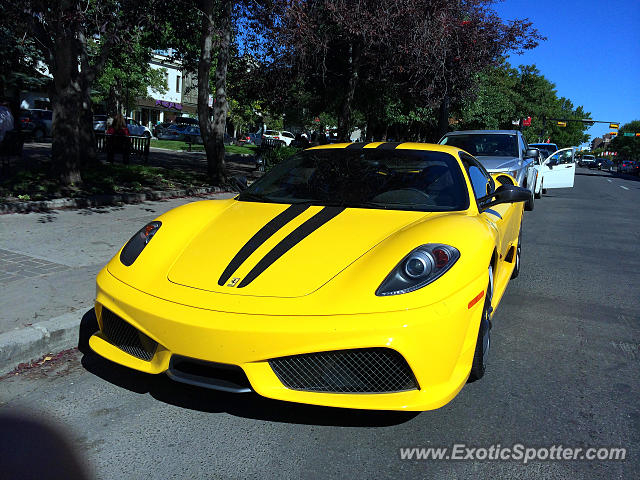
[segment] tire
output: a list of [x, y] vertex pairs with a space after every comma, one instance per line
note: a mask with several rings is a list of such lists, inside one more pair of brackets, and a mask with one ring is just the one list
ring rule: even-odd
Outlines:
[[542, 183], [539, 193], [535, 193], [534, 195], [535, 199], [539, 199], [541, 198], [543, 193], [544, 193], [545, 189], [541, 188], [543, 187], [543, 185]]
[[530, 199], [525, 202], [525, 210], [528, 211], [532, 211], [534, 208], [534, 202], [535, 200], [533, 192], [532, 193]]
[[521, 255], [522, 233], [522, 224], [519, 233], [518, 240], [515, 257], [515, 266], [510, 279], [514, 279], [519, 276], [521, 259]]
[[492, 308], [491, 309], [492, 289], [492, 283], [493, 274], [491, 266], [489, 269], [489, 282], [486, 295], [475, 349], [474, 356], [468, 381], [473, 382], [479, 380], [484, 376], [486, 369], [486, 364], [488, 353], [490, 346], [490, 339], [491, 323], [490, 319]]

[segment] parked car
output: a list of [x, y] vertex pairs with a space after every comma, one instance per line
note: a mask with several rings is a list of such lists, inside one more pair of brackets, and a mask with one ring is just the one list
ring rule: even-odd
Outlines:
[[230, 393], [254, 392], [273, 399], [334, 407], [410, 411], [436, 409], [451, 401], [465, 383], [483, 378], [490, 352], [491, 319], [511, 279], [517, 278], [521, 267], [522, 203], [530, 198], [530, 191], [513, 185], [507, 175], [490, 175], [476, 159], [457, 148], [412, 142], [401, 149], [388, 142], [375, 149], [352, 143], [325, 146], [300, 152], [281, 163], [234, 198], [189, 203], [164, 214], [142, 227], [97, 275], [95, 308], [99, 329], [89, 340], [90, 349], [113, 362], [104, 367], [120, 373], [115, 364], [152, 375], [167, 374], [172, 380]]
[[148, 127], [143, 125], [139, 122], [132, 118], [128, 117], [126, 119], [127, 128], [130, 135], [135, 136], [142, 136], [151, 137], [151, 132]]
[[203, 142], [201, 135], [200, 127], [192, 125], [186, 125], [184, 129], [181, 131], [183, 136], [183, 140], [188, 143], [202, 144]]
[[626, 161], [625, 164], [623, 172], [624, 173], [632, 175], [639, 175], [640, 173], [640, 162], [636, 161]]
[[529, 144], [529, 148], [536, 148], [540, 150], [542, 159], [546, 159], [550, 155], [559, 150], [557, 144], [553, 143], [533, 143]]
[[155, 125], [153, 129], [153, 133], [154, 137], [159, 138], [159, 134], [160, 134], [170, 126], [173, 124], [170, 122], [163, 122], [156, 125]]
[[51, 136], [52, 118], [52, 111], [40, 109], [21, 110], [20, 120], [22, 129], [25, 132], [36, 141], [38, 141]]
[[529, 149], [522, 132], [514, 130], [469, 130], [467, 131], [456, 131], [445, 134], [438, 143], [442, 145], [451, 145], [459, 148], [476, 157], [490, 173], [507, 173], [516, 179], [518, 185], [531, 190], [531, 199], [525, 203], [525, 210], [534, 210], [534, 195], [538, 173], [535, 165], [540, 153], [536, 148]]
[[184, 140], [184, 131], [190, 126], [187, 124], [181, 124], [173, 123], [168, 127], [160, 132], [157, 138], [163, 140]]
[[249, 143], [252, 143], [256, 145], [260, 145], [262, 136], [261, 133], [257, 132], [258, 133], [249, 133], [248, 136], [250, 140]]
[[579, 163], [580, 168], [581, 167], [588, 167], [593, 164], [595, 164], [596, 160], [595, 156], [591, 155], [583, 155]]
[[613, 171], [614, 163], [610, 159], [606, 158], [596, 158], [596, 163], [598, 170], [605, 171]]
[[109, 117], [106, 115], [94, 115], [93, 118], [93, 128], [95, 132], [99, 132], [104, 133], [106, 130], [108, 125], [107, 125], [109, 121]]
[[638, 162], [634, 162], [633, 160], [624, 160], [620, 162], [619, 161], [617, 168], [618, 173], [624, 173], [629, 174], [633, 173], [635, 169], [634, 167], [638, 165]]
[[575, 162], [575, 147], [568, 147], [557, 151], [548, 156], [540, 163], [535, 166], [538, 173], [535, 194], [536, 198], [540, 198], [547, 189], [564, 188], [572, 188], [574, 184], [576, 167]]
[[289, 146], [294, 139], [295, 139], [295, 135], [291, 132], [285, 131], [265, 130], [264, 135], [263, 133], [263, 138], [273, 138], [274, 140], [278, 140], [282, 142], [286, 145]]
[[199, 126], [199, 121], [198, 119], [184, 116], [180, 117], [176, 117], [175, 119], [175, 123], [181, 125], [192, 125], [200, 127]]

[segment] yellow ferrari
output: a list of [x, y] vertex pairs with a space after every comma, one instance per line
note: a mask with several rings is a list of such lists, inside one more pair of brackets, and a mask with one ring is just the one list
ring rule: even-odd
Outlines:
[[451, 400], [468, 380], [483, 377], [489, 346], [491, 319], [510, 279], [518, 275], [523, 204], [531, 195], [506, 174], [489, 174], [475, 158], [455, 147], [427, 144], [380, 142], [326, 145], [305, 150], [284, 161], [233, 199], [197, 201], [167, 212], [138, 231], [98, 275], [95, 308], [100, 329], [89, 339], [92, 350], [117, 364], [151, 374], [165, 374], [177, 381], [229, 392], [255, 392], [262, 396], [287, 401], [347, 408], [421, 411], [438, 408]]

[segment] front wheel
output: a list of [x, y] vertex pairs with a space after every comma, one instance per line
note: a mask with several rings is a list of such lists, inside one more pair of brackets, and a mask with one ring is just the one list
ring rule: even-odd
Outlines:
[[539, 199], [541, 198], [543, 193], [544, 193], [543, 184], [542, 182], [541, 186], [540, 191], [533, 196], [537, 199]]
[[492, 284], [493, 274], [491, 266], [489, 269], [489, 283], [487, 289], [478, 336], [471, 369], [468, 382], [473, 382], [482, 378], [485, 373], [488, 354], [490, 346], [490, 337], [491, 323], [490, 318], [492, 310], [491, 304], [492, 294]]
[[530, 198], [530, 199], [525, 202], [525, 207], [524, 207], [526, 211], [532, 211], [534, 208], [534, 201], [535, 201], [533, 192], [532, 191]]
[[515, 258], [515, 264], [514, 269], [512, 273], [511, 279], [514, 279], [518, 277], [520, 270], [521, 255], [522, 233], [522, 227], [521, 225], [518, 240], [518, 241], [516, 249]]

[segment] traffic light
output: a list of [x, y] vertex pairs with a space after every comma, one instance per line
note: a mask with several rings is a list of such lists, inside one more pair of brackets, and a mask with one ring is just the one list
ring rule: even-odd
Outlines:
[[618, 134], [618, 132], [610, 132], [608, 133], [612, 136], [617, 136]]
[[557, 126], [561, 127], [565, 127], [567, 126], [567, 122], [563, 121], [558, 121], [557, 124]]
[[617, 123], [610, 123], [610, 126], [609, 124], [610, 129], [617, 129], [619, 128], [619, 124]]

